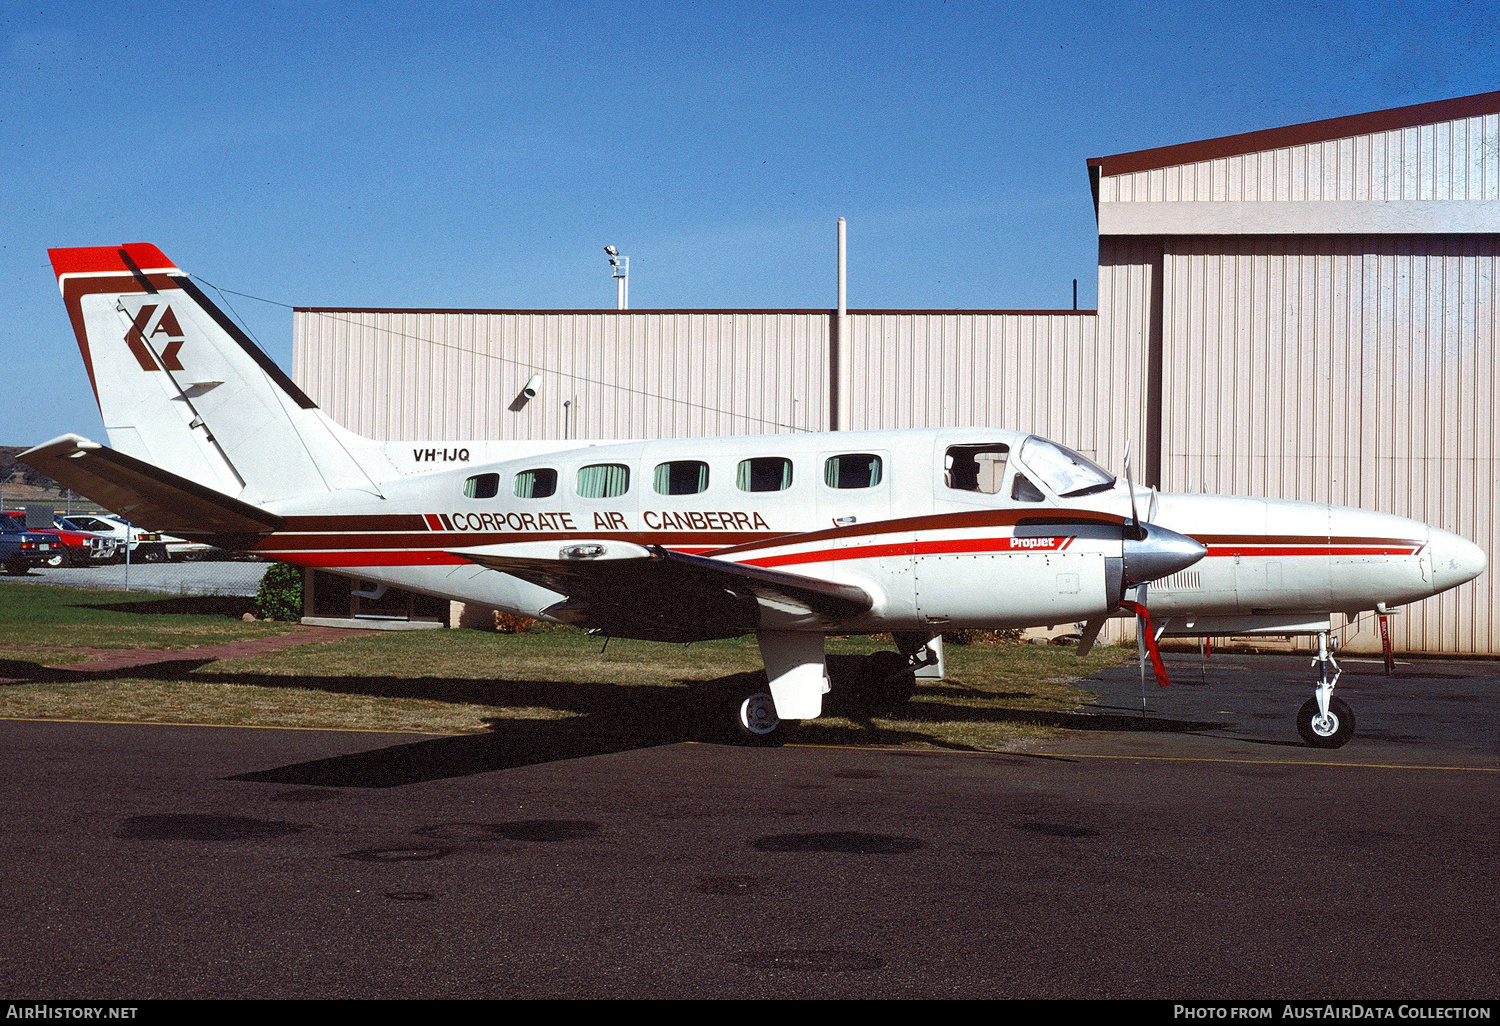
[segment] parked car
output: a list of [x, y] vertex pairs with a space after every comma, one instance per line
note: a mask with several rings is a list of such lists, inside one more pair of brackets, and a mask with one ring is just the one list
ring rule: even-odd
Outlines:
[[10, 516], [0, 516], [0, 564], [7, 574], [16, 575], [24, 574], [32, 567], [51, 557], [56, 544], [52, 537], [43, 533], [25, 530], [23, 521], [20, 525]]
[[[55, 541], [46, 559], [42, 561], [45, 565], [54, 567], [69, 566], [83, 566], [110, 561], [117, 554], [119, 544], [113, 537], [70, 525], [62, 517], [55, 517], [51, 528], [28, 528], [33, 532], [50, 536]], [[4, 511], [4, 516], [26, 531], [26, 514], [21, 511]]]
[[122, 561], [125, 556], [125, 545], [128, 541], [131, 562], [162, 562], [168, 558], [168, 550], [162, 534], [145, 531], [114, 514], [101, 513], [96, 514], [73, 514], [65, 518], [76, 527], [104, 535], [114, 540], [116, 544], [115, 561]]

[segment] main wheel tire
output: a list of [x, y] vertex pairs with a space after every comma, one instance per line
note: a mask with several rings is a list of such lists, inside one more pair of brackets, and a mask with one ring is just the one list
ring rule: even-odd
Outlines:
[[1356, 723], [1352, 709], [1342, 699], [1335, 697], [1330, 699], [1328, 721], [1319, 721], [1319, 705], [1316, 698], [1309, 698], [1300, 709], [1297, 718], [1298, 731], [1305, 742], [1312, 747], [1330, 749], [1342, 747], [1354, 734]]
[[730, 707], [732, 737], [741, 744], [763, 747], [780, 746], [784, 743], [800, 721], [789, 721], [780, 719], [776, 712], [774, 699], [769, 691], [758, 689], [752, 691], [737, 693]]

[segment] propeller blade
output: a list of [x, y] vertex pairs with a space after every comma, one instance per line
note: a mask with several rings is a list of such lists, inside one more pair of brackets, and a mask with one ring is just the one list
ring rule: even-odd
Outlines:
[[1134, 489], [1131, 469], [1130, 448], [1130, 443], [1127, 439], [1124, 454], [1124, 470], [1131, 507], [1131, 515], [1134, 537], [1138, 539], [1143, 537], [1140, 520], [1137, 509], [1136, 497]]
[[1123, 599], [1119, 605], [1138, 616], [1138, 626], [1144, 626], [1144, 631], [1138, 631], [1138, 643], [1149, 657], [1158, 684], [1164, 687], [1170, 684], [1151, 622], [1149, 610], [1144, 604]]
[[1080, 657], [1088, 655], [1094, 646], [1108, 618], [1104, 616], [1099, 616], [1087, 621], [1078, 646], [1075, 653]]

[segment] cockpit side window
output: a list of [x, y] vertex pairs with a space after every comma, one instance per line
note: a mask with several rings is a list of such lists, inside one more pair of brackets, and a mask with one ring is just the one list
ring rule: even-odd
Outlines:
[[984, 445], [958, 445], [948, 447], [945, 456], [945, 484], [950, 489], [996, 495], [1001, 489], [1010, 447], [1002, 444]]
[[1042, 492], [1023, 474], [1018, 471], [1014, 476], [1011, 492], [1011, 498], [1016, 501], [1027, 502], [1042, 502], [1045, 498]]

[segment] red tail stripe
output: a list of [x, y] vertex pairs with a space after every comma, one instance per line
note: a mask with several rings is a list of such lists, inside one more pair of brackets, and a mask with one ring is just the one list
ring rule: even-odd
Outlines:
[[81, 273], [134, 272], [122, 254], [128, 255], [138, 269], [147, 270], [177, 269], [157, 246], [147, 243], [132, 243], [121, 246], [87, 247], [48, 249], [55, 275], [60, 278], [65, 274]]

